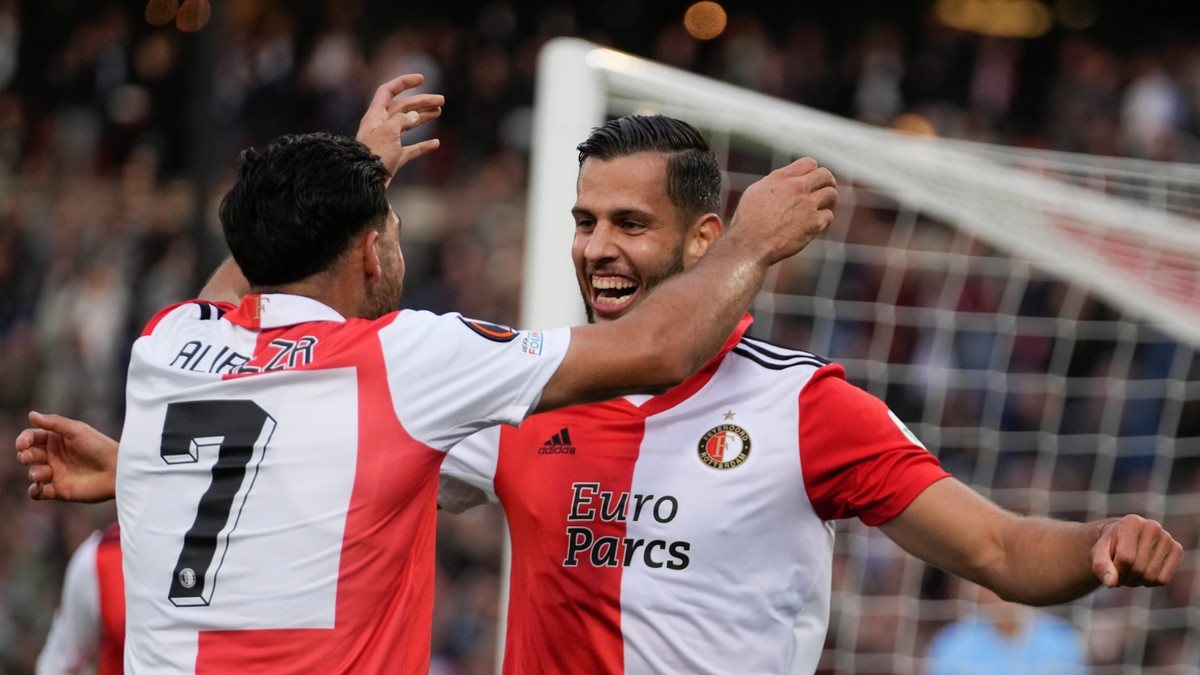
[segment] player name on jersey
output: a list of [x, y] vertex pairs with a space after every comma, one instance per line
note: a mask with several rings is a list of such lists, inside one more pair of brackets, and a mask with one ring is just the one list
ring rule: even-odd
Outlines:
[[272, 339], [255, 359], [265, 362], [260, 366], [248, 365], [252, 357], [238, 353], [228, 346], [220, 346], [219, 350], [210, 345], [194, 340], [185, 343], [169, 365], [183, 370], [219, 374], [268, 372], [306, 366], [314, 361], [314, 350], [319, 340], [315, 337], [306, 335], [297, 340], [281, 339]]

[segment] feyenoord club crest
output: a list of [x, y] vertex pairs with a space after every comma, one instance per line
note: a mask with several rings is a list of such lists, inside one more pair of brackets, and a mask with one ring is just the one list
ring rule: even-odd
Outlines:
[[751, 450], [751, 440], [749, 434], [739, 426], [732, 424], [722, 424], [709, 430], [701, 439], [698, 445], [699, 458], [710, 467], [721, 470], [736, 468], [745, 462]]

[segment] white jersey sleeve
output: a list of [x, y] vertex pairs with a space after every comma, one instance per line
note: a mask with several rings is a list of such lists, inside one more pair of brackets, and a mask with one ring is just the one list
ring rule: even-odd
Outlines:
[[[474, 431], [501, 423], [516, 424], [530, 414], [540, 398], [541, 392], [565, 356], [570, 339], [570, 328], [516, 331], [503, 327], [467, 319], [456, 314], [438, 315], [423, 311], [402, 311], [392, 323], [379, 331], [385, 362], [389, 364], [388, 380], [398, 419], [415, 439], [444, 452]], [[400, 362], [404, 367], [389, 367]]]
[[84, 673], [92, 666], [98, 652], [101, 630], [99, 586], [96, 564], [96, 552], [102, 534], [98, 531], [92, 533], [75, 551], [66, 568], [60, 605], [54, 616], [46, 642], [38, 658], [36, 672], [40, 675], [62, 675]]
[[438, 502], [442, 509], [452, 513], [457, 513], [481, 504], [498, 501], [495, 491], [494, 481], [498, 460], [500, 437], [500, 426], [494, 426], [473, 434], [454, 446], [447, 454], [441, 467]]

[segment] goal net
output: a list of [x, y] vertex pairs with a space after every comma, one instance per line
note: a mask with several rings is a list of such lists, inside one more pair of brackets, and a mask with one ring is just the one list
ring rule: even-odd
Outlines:
[[[1185, 544], [1186, 555], [1174, 582], [1165, 588], [1104, 590], [1047, 611], [1069, 621], [1082, 635], [1092, 672], [1200, 673], [1200, 595], [1196, 550], [1200, 508], [1200, 181], [1200, 167], [1054, 153], [921, 137], [857, 123], [570, 38], [551, 42], [541, 56], [535, 116], [522, 324], [564, 325], [584, 320], [568, 257], [578, 142], [607, 118], [633, 112], [666, 114], [688, 120], [705, 132], [723, 164], [730, 210], [743, 189], [766, 172], [802, 156], [812, 156], [838, 176], [840, 200], [831, 230], [800, 255], [774, 268], [754, 307], [754, 336], [818, 353], [844, 365], [851, 381], [886, 401], [953, 475], [1014, 511], [1081, 520], [1133, 512], [1163, 521]], [[979, 599], [963, 584], [905, 554], [880, 533], [854, 520], [838, 522], [832, 617], [820, 669], [830, 673], [921, 673], [930, 639], [940, 628], [972, 612]]]

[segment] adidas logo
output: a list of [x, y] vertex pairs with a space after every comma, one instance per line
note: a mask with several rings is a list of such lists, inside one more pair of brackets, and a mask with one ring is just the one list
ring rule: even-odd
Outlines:
[[538, 450], [538, 454], [548, 455], [561, 454], [575, 454], [576, 448], [572, 444], [568, 428], [564, 427], [559, 433], [554, 434], [552, 438], [546, 441]]

